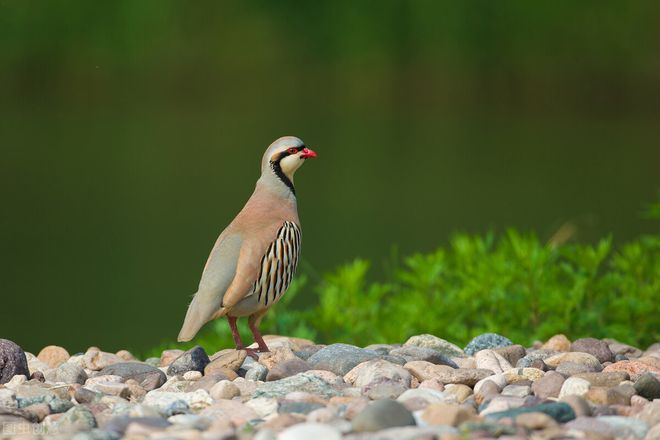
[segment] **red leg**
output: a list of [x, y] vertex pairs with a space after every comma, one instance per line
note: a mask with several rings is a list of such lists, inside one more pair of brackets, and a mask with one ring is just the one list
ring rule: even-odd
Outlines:
[[240, 350], [244, 348], [237, 327], [237, 318], [235, 317], [231, 317], [227, 316], [227, 318], [232, 334], [233, 339], [235, 343], [237, 351], [238, 350]]
[[270, 351], [262, 337], [258, 328], [262, 316], [253, 315], [249, 317], [248, 323], [249, 327], [253, 334], [255, 342], [258, 344], [258, 348], [259, 352], [268, 352]]
[[239, 334], [237, 327], [237, 317], [231, 317], [227, 316], [227, 320], [228, 320], [236, 347], [237, 350], [246, 350], [249, 356], [258, 361], [258, 357], [255, 349], [250, 349], [244, 347]]

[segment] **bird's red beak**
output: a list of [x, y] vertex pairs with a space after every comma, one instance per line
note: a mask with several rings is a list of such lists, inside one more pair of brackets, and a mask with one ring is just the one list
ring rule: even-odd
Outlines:
[[305, 158], [303, 159], [310, 158], [316, 158], [317, 156], [316, 152], [315, 152], [312, 150], [305, 147], [304, 149], [303, 147], [301, 158]]

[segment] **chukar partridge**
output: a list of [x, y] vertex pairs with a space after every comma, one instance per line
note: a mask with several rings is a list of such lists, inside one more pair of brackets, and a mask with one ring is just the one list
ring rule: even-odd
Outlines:
[[[220, 235], [211, 251], [203, 271], [198, 289], [188, 308], [183, 325], [178, 336], [178, 341], [190, 341], [205, 323], [216, 318], [227, 317], [237, 349], [245, 349], [237, 329], [236, 322], [238, 317], [248, 317], [248, 323], [260, 352], [269, 351], [258, 329], [260, 321], [267, 311], [282, 298], [290, 284], [298, 262], [301, 244], [301, 231], [293, 180], [294, 174], [306, 159], [316, 157], [316, 153], [307, 147], [299, 138], [288, 136], [278, 139], [270, 145], [263, 156], [261, 164], [261, 175], [256, 184], [256, 188], [244, 207]], [[255, 355], [255, 350], [249, 350], [251, 355]]]

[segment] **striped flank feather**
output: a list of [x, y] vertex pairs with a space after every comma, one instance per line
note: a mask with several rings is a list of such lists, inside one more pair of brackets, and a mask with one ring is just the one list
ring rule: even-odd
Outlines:
[[258, 303], [265, 308], [277, 302], [286, 291], [294, 275], [298, 261], [301, 243], [301, 230], [294, 222], [286, 221], [278, 231], [276, 238], [270, 245], [262, 258], [259, 272], [252, 289], [252, 294], [256, 294]]

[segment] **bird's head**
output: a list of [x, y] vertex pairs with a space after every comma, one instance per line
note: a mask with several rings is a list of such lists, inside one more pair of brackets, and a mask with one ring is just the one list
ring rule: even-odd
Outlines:
[[273, 173], [286, 185], [295, 193], [293, 185], [293, 178], [296, 171], [308, 158], [314, 158], [318, 155], [306, 146], [301, 139], [291, 136], [286, 136], [278, 139], [269, 146], [264, 155], [262, 161], [262, 175], [266, 173]]

